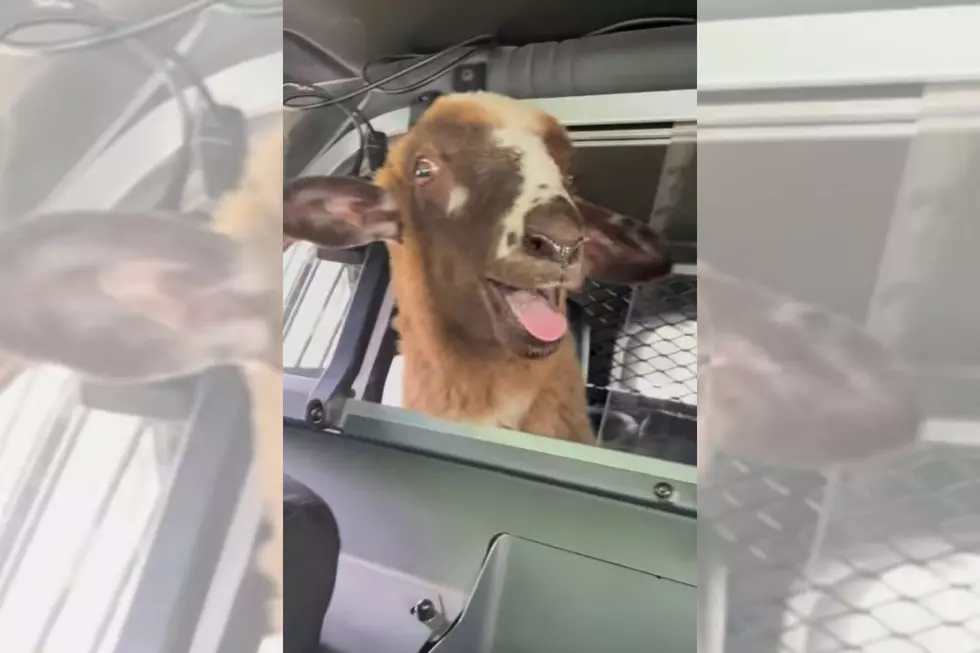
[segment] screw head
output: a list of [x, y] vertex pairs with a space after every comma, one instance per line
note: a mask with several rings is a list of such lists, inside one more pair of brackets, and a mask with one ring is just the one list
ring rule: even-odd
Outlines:
[[437, 613], [434, 603], [429, 599], [422, 599], [412, 607], [410, 611], [420, 622], [425, 623], [430, 621], [436, 617]]
[[315, 425], [319, 425], [323, 423], [325, 419], [325, 411], [322, 403], [318, 400], [312, 400], [307, 407], [307, 418], [309, 422]]
[[474, 80], [475, 75], [474, 71], [470, 68], [464, 68], [460, 74], [462, 80], [466, 82], [470, 82]]
[[654, 485], [653, 492], [658, 499], [667, 500], [673, 496], [674, 492], [674, 487], [669, 483], [665, 482], [661, 482]]

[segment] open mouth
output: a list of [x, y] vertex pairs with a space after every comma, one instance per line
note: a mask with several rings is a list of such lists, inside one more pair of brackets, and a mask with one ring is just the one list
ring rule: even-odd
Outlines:
[[498, 310], [510, 318], [510, 321], [520, 326], [525, 335], [530, 337], [531, 344], [543, 350], [543, 355], [551, 352], [569, 329], [566, 317], [558, 304], [559, 291], [555, 288], [541, 289], [515, 287], [493, 280], [488, 280], [489, 287], [498, 299]]

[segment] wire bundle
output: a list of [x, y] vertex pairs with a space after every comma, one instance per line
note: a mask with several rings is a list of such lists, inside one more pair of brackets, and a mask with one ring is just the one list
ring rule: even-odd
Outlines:
[[[361, 79], [365, 82], [364, 86], [353, 91], [337, 96], [331, 96], [311, 84], [302, 84], [305, 88], [303, 92], [284, 98], [284, 105], [291, 108], [312, 109], [335, 106], [374, 90], [391, 95], [406, 94], [421, 89], [470, 58], [493, 41], [492, 35], [481, 35], [466, 40], [439, 52], [429, 55], [401, 55], [368, 62], [362, 69]], [[464, 51], [439, 68], [418, 81], [395, 88], [385, 88], [385, 85], [419, 70], [459, 50]], [[378, 64], [413, 59], [414, 63], [379, 80], [371, 80], [370, 75], [370, 68]], [[318, 98], [322, 101], [297, 105], [294, 100]]]
[[[355, 175], [360, 172], [366, 150], [372, 138], [383, 136], [372, 127], [368, 118], [357, 108], [349, 107], [344, 103], [372, 91], [376, 91], [388, 95], [403, 95], [422, 89], [495, 42], [495, 37], [489, 33], [467, 39], [436, 53], [428, 55], [413, 54], [397, 55], [369, 61], [362, 67], [360, 77], [364, 84], [359, 88], [336, 96], [311, 82], [294, 78], [284, 82], [283, 88], [298, 91], [284, 96], [283, 103], [285, 107], [301, 110], [306, 110], [335, 107], [346, 113], [358, 134], [360, 145], [352, 170]], [[600, 36], [632, 29], [681, 25], [694, 23], [694, 19], [679, 17], [649, 17], [624, 21], [607, 26], [589, 33], [587, 37]], [[392, 88], [390, 83], [427, 67], [455, 53], [449, 61], [417, 81]], [[380, 64], [410, 61], [409, 65], [380, 79], [372, 79], [371, 69]]]
[[[195, 13], [214, 8], [255, 17], [273, 16], [282, 12], [282, 2], [248, 2], [241, 0], [193, 0], [184, 5], [140, 21], [124, 23], [108, 18], [95, 5], [79, 2], [66, 7], [37, 8], [0, 30], [0, 52], [17, 56], [48, 57], [93, 49], [108, 44], [123, 43], [158, 74], [182, 117], [182, 143], [158, 208], [175, 210], [179, 208], [196, 159], [203, 168], [205, 185], [210, 196], [218, 195], [236, 182], [240, 169], [229, 173], [223, 164], [241, 157], [240, 152], [244, 147], [244, 117], [237, 109], [217, 104], [203, 80], [186, 59], [172, 49], [162, 49], [151, 45], [140, 37]], [[93, 32], [84, 36], [51, 40], [32, 39], [22, 35], [30, 30], [58, 26], [82, 27]], [[193, 111], [182, 90], [185, 85], [195, 88], [201, 106]], [[231, 156], [215, 157], [217, 150], [223, 150]]]
[[[91, 25], [77, 21], [82, 3], [72, 3], [74, 8], [63, 8], [39, 9], [22, 19], [13, 21], [8, 27], [0, 31], [0, 45], [7, 53], [30, 55], [47, 55], [71, 52], [136, 38], [207, 9], [218, 9], [252, 17], [267, 17], [282, 14], [282, 2], [249, 2], [241, 0], [191, 0], [187, 4], [148, 18], [130, 23], [112, 22], [112, 26], [101, 33], [78, 38], [62, 39], [43, 42], [16, 39], [13, 35], [35, 27], [61, 25], [75, 25], [86, 27]], [[97, 14], [97, 8], [91, 7], [88, 13]]]

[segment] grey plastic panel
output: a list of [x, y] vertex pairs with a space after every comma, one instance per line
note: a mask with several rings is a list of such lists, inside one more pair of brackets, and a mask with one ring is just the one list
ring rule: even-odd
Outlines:
[[[697, 33], [695, 27], [687, 25], [644, 30], [557, 42], [544, 42], [518, 47], [500, 46], [487, 53], [479, 53], [467, 60], [466, 64], [487, 64], [486, 90], [522, 99], [565, 98], [608, 95], [649, 94], [671, 91], [694, 91], [697, 87]], [[372, 93], [360, 108], [369, 117], [385, 114], [407, 106], [423, 93], [448, 93], [454, 91], [453, 75], [445, 74], [412, 93], [401, 95]], [[372, 76], [379, 79], [412, 65], [411, 60], [372, 66]], [[353, 91], [364, 84], [359, 78], [325, 84], [324, 88], [337, 95]], [[431, 70], [425, 68], [406, 75], [396, 83], [406, 85], [418, 82], [431, 74]], [[654, 103], [643, 117], [656, 119], [659, 107]], [[615, 102], [610, 99], [609, 106], [621, 106], [622, 98]], [[664, 116], [665, 121], [676, 120], [679, 116]], [[341, 114], [336, 116], [338, 125], [345, 121]]]
[[521, 47], [504, 47], [495, 49], [489, 57], [487, 89], [516, 98], [548, 97], [658, 91], [697, 88], [697, 34], [695, 26], [677, 26], [559, 42], [533, 44]]
[[410, 52], [436, 52], [478, 34], [496, 34], [501, 43], [513, 45], [578, 37], [621, 21], [649, 16], [694, 18], [699, 10], [694, 0], [620, 0], [602, 3], [591, 0], [496, 0], [492, 2], [469, 3], [464, 7], [456, 0], [357, 0], [290, 0], [284, 4], [284, 27], [302, 32], [337, 57], [360, 64], [374, 57]]
[[[843, 139], [788, 139], [747, 142], [699, 142], [699, 189], [710, 185], [711, 193], [701, 193], [698, 198], [699, 227], [713, 239], [700, 243], [703, 255], [723, 269], [733, 269], [751, 279], [810, 302], [833, 309], [859, 321], [864, 317], [885, 239], [908, 148], [906, 138], [859, 138]], [[827, 284], [828, 270], [847, 283]]]
[[[336, 593], [324, 626], [324, 643], [338, 653], [414, 653], [429, 634], [408, 612], [414, 603], [437, 589], [446, 599], [447, 618], [454, 619], [463, 605], [453, 596], [469, 596], [492, 541], [504, 532], [690, 586], [697, 583], [697, 541], [695, 519], [525, 478], [347, 436], [336, 436], [287, 427], [284, 432], [284, 468], [329, 502], [340, 527], [344, 555], [338, 577]], [[677, 636], [693, 636], [696, 599], [693, 593], [677, 595], [675, 609], [691, 615]], [[564, 649], [568, 653], [605, 649]], [[676, 653], [694, 651], [694, 647], [676, 649]], [[661, 653], [675, 653], [666, 647]]]
[[567, 653], [571, 651], [601, 651], [605, 653], [668, 652], [694, 651], [696, 646], [696, 617], [691, 608], [696, 603], [695, 588], [655, 576], [531, 541], [504, 535], [495, 542], [468, 604], [459, 621], [441, 642], [433, 648], [433, 653]]
[[924, 7], [939, 7], [960, 4], [949, 0], [698, 0], [698, 19], [704, 21], [771, 17], [780, 16], [795, 16], [809, 14], [840, 13], [877, 10], [912, 9]]

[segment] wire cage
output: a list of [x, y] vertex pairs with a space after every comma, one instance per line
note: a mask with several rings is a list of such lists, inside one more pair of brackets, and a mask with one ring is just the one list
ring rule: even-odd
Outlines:
[[701, 493], [702, 529], [699, 541], [725, 571], [725, 650], [738, 653], [925, 653], [935, 651], [966, 653], [980, 650], [980, 453], [975, 448], [928, 444], [832, 475], [806, 474], [763, 468], [730, 458], [722, 461]]
[[694, 275], [676, 274], [665, 279], [633, 288], [613, 287], [589, 280], [581, 292], [571, 299], [581, 310], [577, 329], [587, 383], [589, 409], [602, 446], [693, 464], [696, 459], [697, 378], [697, 281]]

